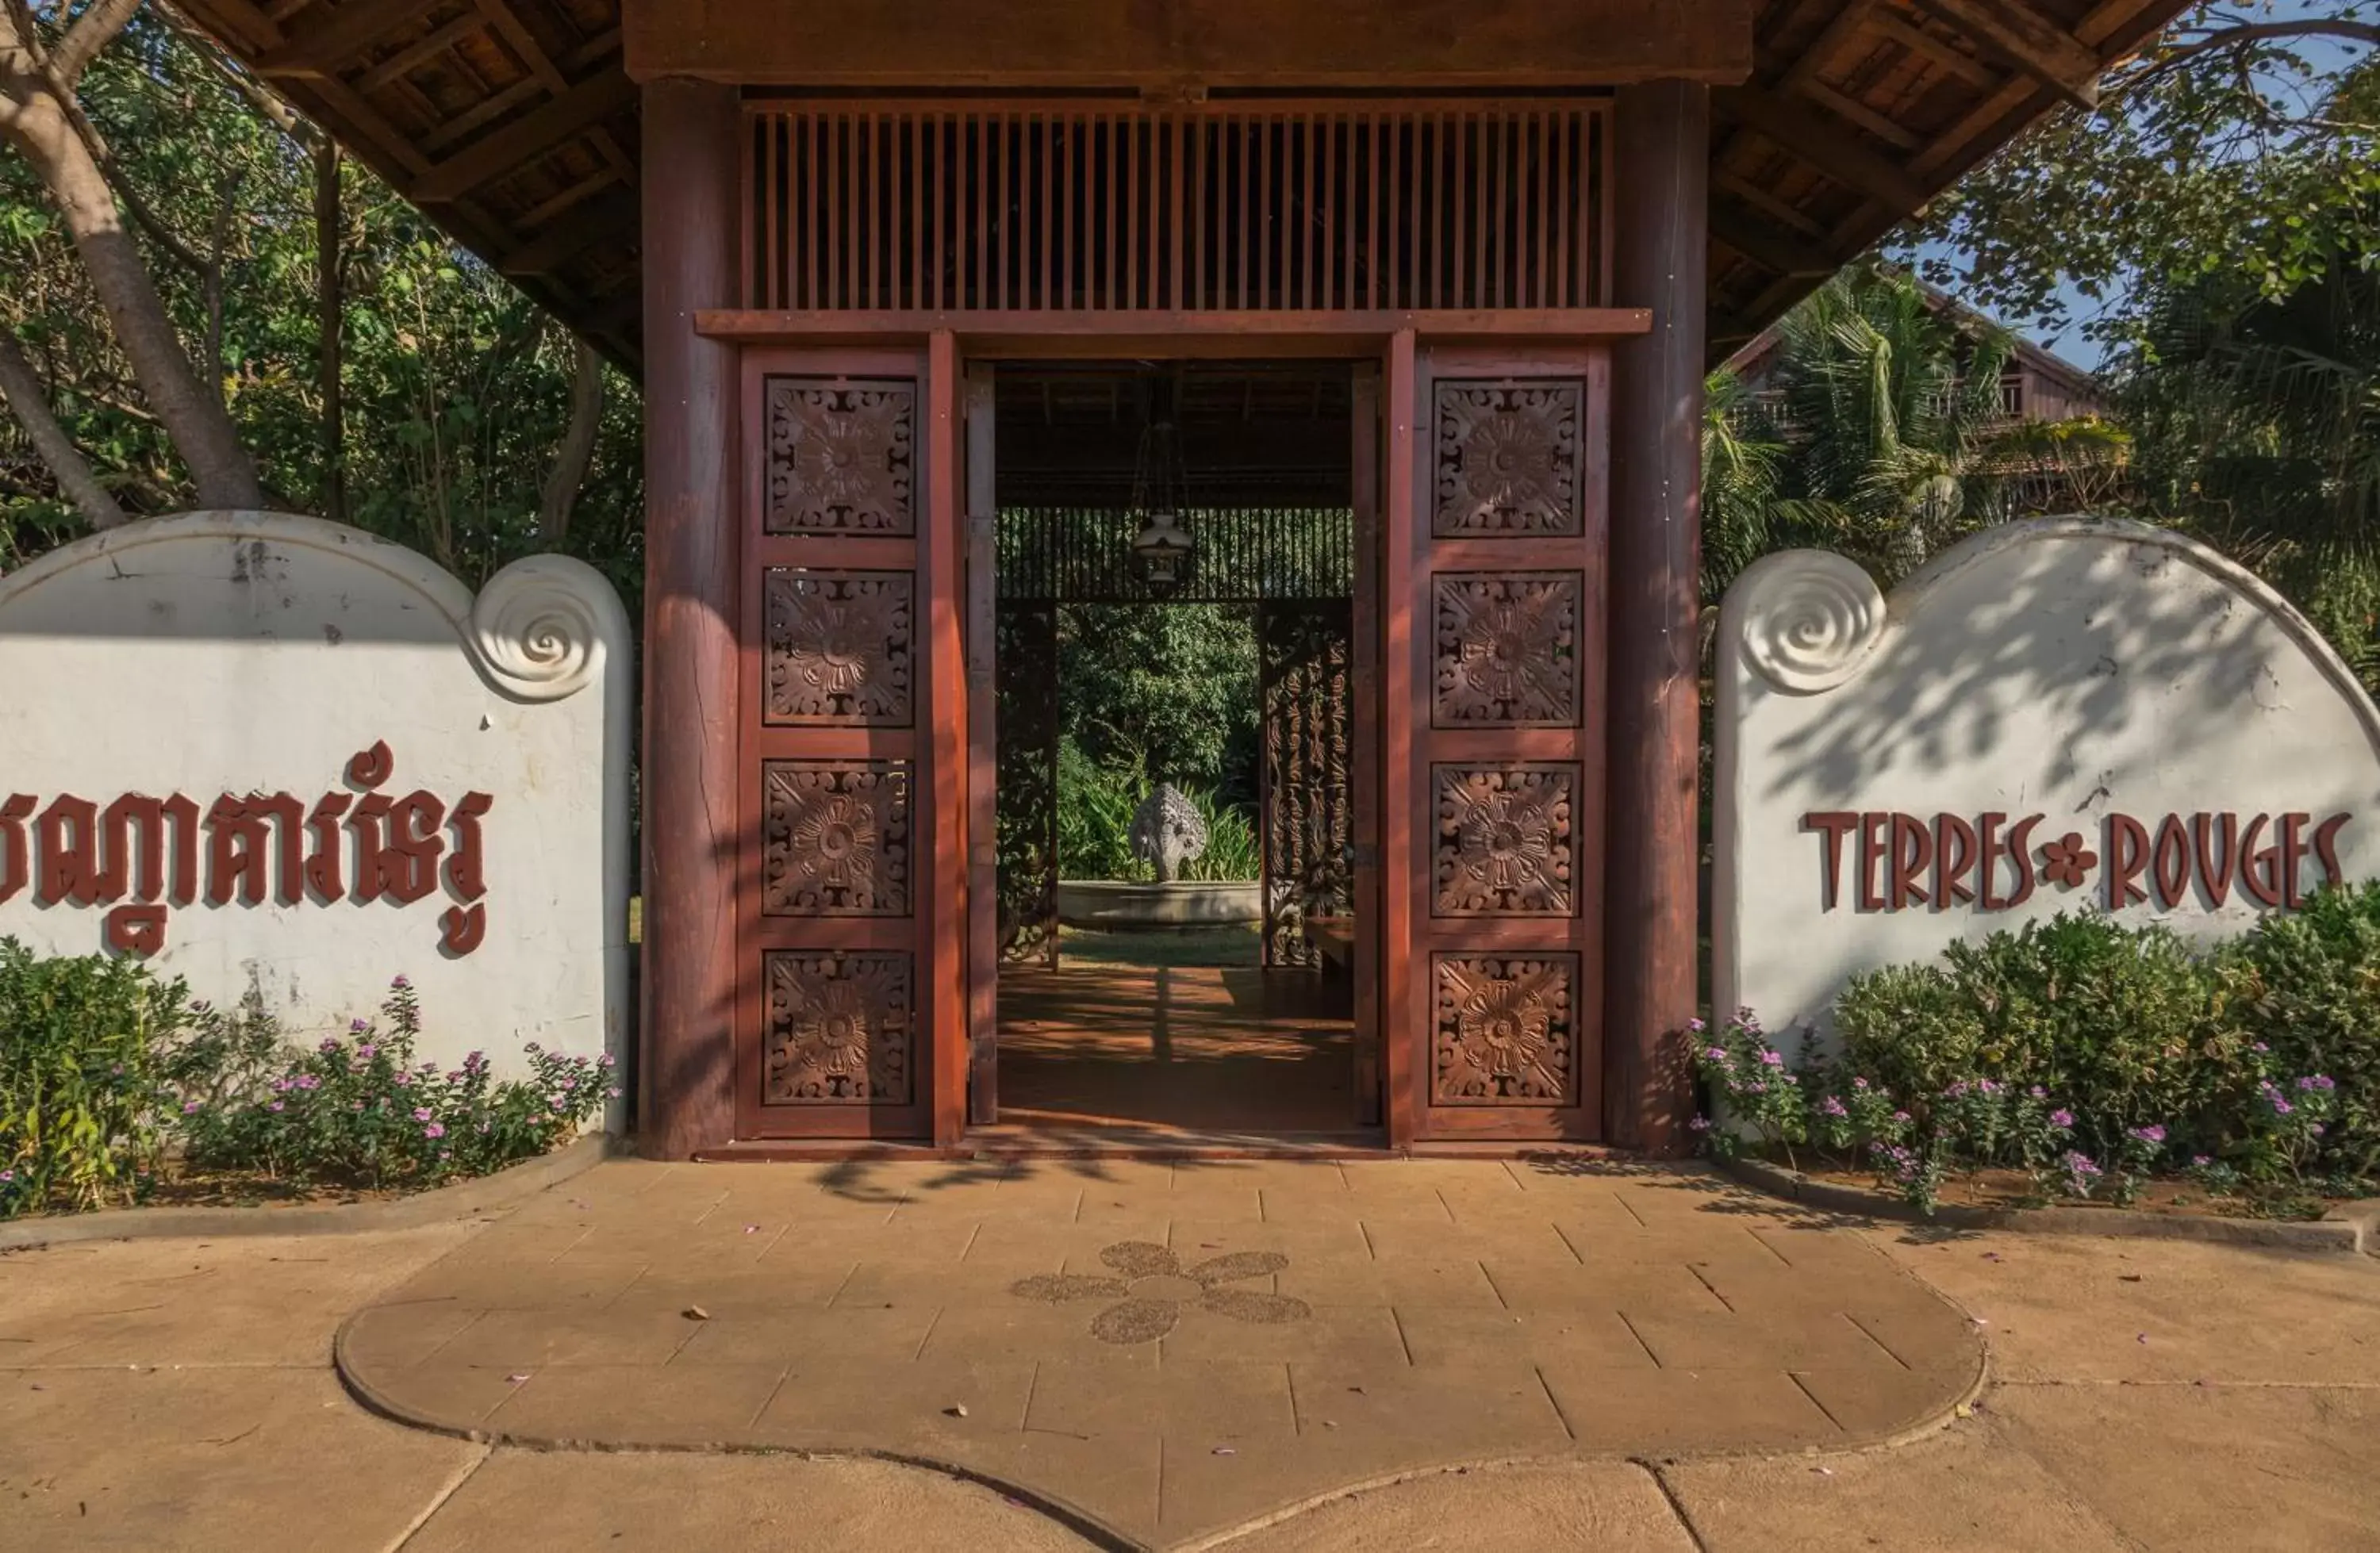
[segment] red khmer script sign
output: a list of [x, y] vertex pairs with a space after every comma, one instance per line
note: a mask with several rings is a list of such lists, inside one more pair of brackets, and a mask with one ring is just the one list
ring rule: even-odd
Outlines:
[[395, 756], [382, 741], [349, 759], [344, 776], [354, 792], [329, 791], [310, 805], [287, 793], [222, 794], [202, 811], [194, 798], [127, 794], [105, 804], [62, 793], [43, 806], [37, 795], [16, 794], [0, 800], [0, 904], [30, 888], [38, 906], [112, 906], [104, 920], [104, 941], [116, 952], [149, 956], [164, 949], [169, 909], [203, 901], [212, 906], [389, 901], [411, 905], [443, 887], [455, 903], [441, 917], [441, 946], [453, 957], [471, 954], [487, 934], [481, 821], [494, 804], [492, 795], [470, 791], [450, 803], [425, 790], [393, 796], [381, 791], [395, 776]]
[[2151, 821], [2120, 813], [2108, 813], [2088, 834], [2076, 829], [2046, 836], [2047, 816], [1985, 812], [1972, 819], [1950, 813], [1927, 818], [1892, 811], [1812, 811], [1803, 816], [1803, 828], [1819, 838], [1824, 879], [1824, 909], [1835, 910], [1846, 894], [1844, 868], [1850, 863], [1856, 910], [1873, 912], [1973, 904], [1988, 912], [2022, 906], [2042, 887], [2078, 890], [2098, 879], [2102, 903], [2111, 911], [2151, 899], [2170, 911], [2198, 892], [2211, 908], [2223, 906], [2234, 889], [2260, 906], [2299, 908], [2310, 888], [2343, 882], [2337, 839], [2352, 816], [2338, 812], [2317, 821], [2311, 814], [2171, 813]]

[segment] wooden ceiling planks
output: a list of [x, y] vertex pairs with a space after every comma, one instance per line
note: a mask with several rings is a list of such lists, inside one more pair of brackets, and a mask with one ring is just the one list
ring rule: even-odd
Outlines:
[[[628, 367], [637, 365], [639, 285], [636, 93], [623, 67], [621, 0], [181, 0], [180, 8], [469, 247]], [[1765, 0], [1756, 10], [1752, 79], [1714, 91], [1709, 335], [1715, 356], [1730, 350], [2034, 119], [2063, 103], [2091, 101], [2095, 75], [2139, 45], [2183, 7], [2179, 0]]]

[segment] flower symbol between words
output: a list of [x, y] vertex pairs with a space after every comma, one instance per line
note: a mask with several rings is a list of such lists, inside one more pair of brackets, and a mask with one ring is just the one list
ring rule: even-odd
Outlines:
[[1224, 1285], [1277, 1273], [1289, 1264], [1282, 1253], [1262, 1251], [1227, 1253], [1184, 1268], [1172, 1249], [1148, 1242], [1123, 1242], [1103, 1248], [1099, 1258], [1117, 1277], [1068, 1274], [1029, 1276], [1012, 1286], [1014, 1295], [1055, 1304], [1095, 1298], [1116, 1301], [1093, 1317], [1090, 1333], [1105, 1342], [1129, 1344], [1153, 1341], [1172, 1330], [1185, 1304], [1254, 1324], [1281, 1324], [1307, 1317], [1312, 1309], [1302, 1300], [1270, 1293], [1229, 1288]]
[[2043, 846], [2043, 877], [2050, 882], [2070, 888], [2078, 887], [2084, 883], [2089, 870], [2099, 862], [2097, 855], [2088, 849], [2082, 833], [2070, 831], [2061, 840]]

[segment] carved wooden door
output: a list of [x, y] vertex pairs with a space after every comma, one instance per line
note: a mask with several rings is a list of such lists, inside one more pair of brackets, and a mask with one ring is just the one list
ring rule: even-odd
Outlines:
[[[953, 385], [930, 382], [923, 352], [751, 352], [744, 374], [747, 465], [738, 899], [737, 1122], [738, 1137], [929, 1137], [939, 1091], [933, 1031], [953, 997], [932, 927], [955, 903], [957, 818], [936, 801], [957, 780], [955, 742], [935, 733], [964, 711], [955, 704], [955, 527], [931, 500]], [[952, 639], [938, 653], [937, 623]]]
[[1405, 648], [1390, 690], [1390, 775], [1388, 865], [1403, 896], [1389, 913], [1408, 958], [1391, 970], [1392, 1038], [1406, 1040], [1403, 1111], [1418, 1135], [1586, 1139], [1599, 1132], [1607, 367], [1599, 349], [1547, 349], [1518, 358], [1479, 350], [1402, 347], [1392, 358], [1391, 392], [1410, 394], [1409, 467], [1389, 504], [1390, 596], [1391, 649]]

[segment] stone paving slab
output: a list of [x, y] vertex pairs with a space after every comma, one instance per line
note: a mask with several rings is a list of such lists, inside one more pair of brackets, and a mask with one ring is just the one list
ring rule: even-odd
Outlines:
[[1527, 1458], [1838, 1448], [1892, 1437], [1943, 1416], [1979, 1383], [1983, 1345], [1961, 1314], [1869, 1244], [1706, 1173], [1560, 1160], [1543, 1168], [1491, 1161], [1051, 1161], [676, 1166], [613, 1161], [530, 1204], [358, 1310], [340, 1334], [336, 1358], [352, 1389], [392, 1416], [478, 1438], [526, 1444], [776, 1448], [927, 1460], [1006, 1484], [1134, 1544], [1162, 1546], [1201, 1539], [1358, 1484], [1457, 1462]]

